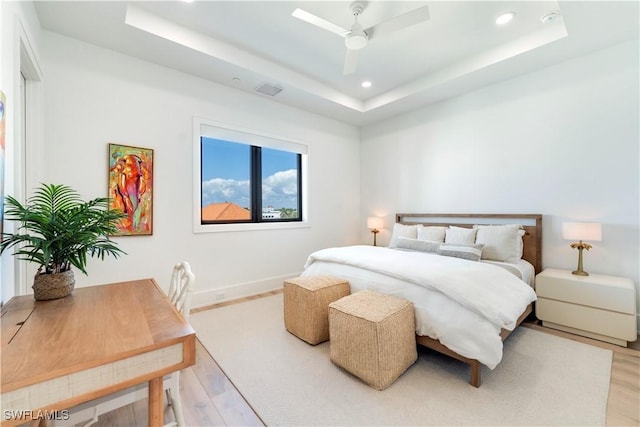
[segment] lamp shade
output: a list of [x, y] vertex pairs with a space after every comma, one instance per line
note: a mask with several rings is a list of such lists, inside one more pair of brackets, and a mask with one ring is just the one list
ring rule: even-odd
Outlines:
[[384, 227], [384, 218], [382, 217], [377, 217], [373, 216], [375, 217], [368, 217], [367, 220], [367, 227], [370, 229], [380, 229]]
[[594, 241], [601, 241], [601, 223], [587, 223], [567, 222], [563, 224], [563, 229], [562, 234], [564, 239], [569, 240]]

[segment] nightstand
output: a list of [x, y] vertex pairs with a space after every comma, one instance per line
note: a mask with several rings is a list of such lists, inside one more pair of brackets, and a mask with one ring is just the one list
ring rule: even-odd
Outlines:
[[631, 279], [621, 277], [592, 274], [588, 276], [577, 276], [568, 271], [556, 269], [546, 269], [536, 276], [535, 286], [538, 297], [536, 304], [536, 315], [544, 326], [624, 346], [630, 341], [635, 341], [637, 337], [635, 285]]

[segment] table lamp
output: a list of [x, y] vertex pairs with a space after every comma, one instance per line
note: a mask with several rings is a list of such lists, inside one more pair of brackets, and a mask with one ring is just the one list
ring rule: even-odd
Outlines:
[[373, 246], [376, 246], [376, 236], [378, 232], [379, 234], [379, 229], [384, 227], [384, 218], [380, 217], [368, 217], [367, 220], [367, 227], [372, 230], [371, 231], [373, 234]]
[[577, 269], [571, 274], [582, 276], [588, 276], [589, 274], [583, 270], [583, 249], [591, 249], [591, 245], [582, 241], [601, 241], [601, 223], [582, 223], [568, 222], [563, 224], [563, 238], [566, 240], [578, 240], [578, 243], [573, 242], [570, 246], [579, 251]]

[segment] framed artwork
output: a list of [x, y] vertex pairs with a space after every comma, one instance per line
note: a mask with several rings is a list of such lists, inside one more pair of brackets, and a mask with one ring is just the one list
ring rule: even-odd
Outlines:
[[4, 205], [4, 177], [5, 155], [5, 122], [6, 112], [5, 108], [6, 102], [5, 94], [0, 90], [0, 233], [4, 232], [3, 231]]
[[153, 149], [128, 146], [110, 143], [108, 147], [109, 153], [109, 177], [108, 181], [109, 207], [124, 212], [127, 216], [121, 220], [118, 226], [118, 236], [152, 235], [153, 229]]

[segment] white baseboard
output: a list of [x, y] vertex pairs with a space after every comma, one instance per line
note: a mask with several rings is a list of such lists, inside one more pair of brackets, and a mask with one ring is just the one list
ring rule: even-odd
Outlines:
[[283, 287], [283, 281], [290, 278], [299, 276], [301, 272], [286, 275], [274, 277], [252, 282], [229, 286], [221, 288], [210, 289], [194, 292], [192, 299], [191, 308], [197, 308], [204, 307], [223, 302], [237, 299], [262, 293], [280, 289]]

